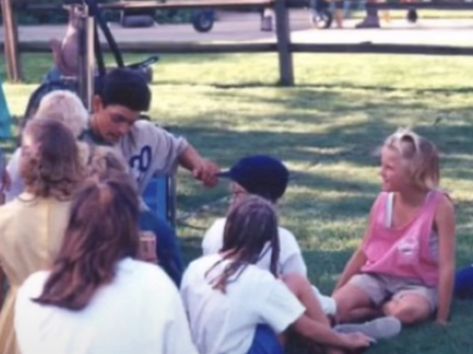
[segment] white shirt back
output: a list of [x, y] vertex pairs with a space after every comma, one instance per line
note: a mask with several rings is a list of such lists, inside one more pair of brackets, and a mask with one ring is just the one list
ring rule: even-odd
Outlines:
[[112, 282], [99, 289], [85, 309], [78, 311], [73, 311], [53, 306], [46, 306], [35, 303], [30, 299], [39, 296], [49, 275], [49, 272], [37, 272], [30, 276], [20, 288], [16, 304], [15, 327], [22, 354], [46, 353], [51, 354], [157, 354], [196, 353], [191, 337], [183, 306], [177, 290], [172, 282], [158, 266], [127, 258], [118, 263], [116, 274]]
[[304, 313], [305, 309], [297, 299], [281, 281], [274, 278], [271, 273], [253, 265], [248, 265], [238, 278], [227, 285], [226, 293], [213, 289], [209, 282], [221, 273], [228, 261], [223, 261], [208, 274], [208, 270], [222, 258], [218, 253], [200, 258], [191, 263], [184, 274], [181, 287], [181, 294], [188, 314], [193, 338], [200, 354], [243, 354], [247, 353], [253, 341], [257, 324], [267, 324], [277, 333], [281, 333]]
[[[282, 275], [293, 273], [299, 274], [303, 276], [307, 276], [307, 268], [304, 260], [302, 256], [301, 250], [293, 234], [285, 228], [279, 227], [278, 231], [280, 247], [280, 253], [278, 267], [278, 272]], [[203, 254], [206, 255], [218, 253], [221, 249], [223, 245], [223, 237], [226, 220], [224, 217], [216, 220], [212, 226], [205, 233], [202, 243]], [[269, 245], [263, 250], [263, 255], [257, 264], [261, 269], [270, 270], [270, 258]]]

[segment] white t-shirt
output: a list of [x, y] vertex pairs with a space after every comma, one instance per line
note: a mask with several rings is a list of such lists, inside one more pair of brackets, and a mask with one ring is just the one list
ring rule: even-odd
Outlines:
[[[284, 275], [292, 273], [299, 274], [303, 276], [307, 276], [307, 268], [302, 255], [301, 250], [293, 234], [285, 228], [279, 227], [280, 256], [279, 257], [278, 270], [279, 274]], [[223, 237], [226, 220], [224, 217], [216, 220], [212, 226], [205, 233], [202, 243], [203, 254], [206, 255], [217, 253], [220, 251], [223, 245]], [[263, 251], [263, 255], [257, 265], [263, 269], [270, 270], [270, 259], [269, 244]]]
[[246, 354], [250, 348], [254, 338], [257, 324], [266, 324], [279, 334], [300, 317], [304, 313], [305, 309], [298, 300], [280, 280], [275, 279], [271, 273], [249, 264], [236, 280], [227, 285], [225, 294], [213, 288], [208, 282], [221, 273], [228, 261], [222, 262], [206, 276], [207, 271], [217, 262], [222, 259], [220, 253], [200, 258], [191, 263], [184, 274], [181, 286], [181, 293], [189, 319], [193, 338], [200, 354]]
[[35, 303], [30, 299], [39, 296], [50, 273], [44, 271], [35, 273], [26, 280], [19, 291], [15, 311], [15, 327], [22, 354], [36, 354], [40, 353], [57, 354], [166, 354], [186, 353], [193, 354], [197, 353], [192, 341], [185, 313], [178, 291], [172, 282], [158, 266], [127, 258], [118, 263], [116, 275], [111, 283], [99, 289], [85, 309], [78, 311], [73, 311], [53, 306], [46, 306]]
[[[280, 275], [286, 275], [294, 273], [307, 277], [307, 268], [299, 246], [293, 234], [285, 228], [279, 227], [280, 256], [279, 258], [278, 271]], [[221, 249], [223, 245], [223, 237], [226, 220], [224, 217], [216, 220], [212, 226], [205, 233], [202, 243], [203, 254], [206, 255], [218, 253]], [[336, 315], [336, 304], [334, 299], [328, 296], [321, 294], [319, 290], [314, 286], [312, 286], [315, 294], [319, 301], [324, 312], [329, 315]], [[263, 255], [260, 260], [256, 265], [266, 270], [270, 270], [270, 254], [268, 245], [263, 251]]]

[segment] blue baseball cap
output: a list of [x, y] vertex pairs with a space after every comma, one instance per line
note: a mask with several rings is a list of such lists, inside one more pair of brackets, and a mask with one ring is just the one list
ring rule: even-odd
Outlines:
[[253, 155], [241, 159], [227, 171], [218, 174], [219, 176], [229, 178], [240, 185], [251, 194], [255, 194], [275, 202], [284, 194], [289, 180], [289, 171], [280, 160], [266, 155]]

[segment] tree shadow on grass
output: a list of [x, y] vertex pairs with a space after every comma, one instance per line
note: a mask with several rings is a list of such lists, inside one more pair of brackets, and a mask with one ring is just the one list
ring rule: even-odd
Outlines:
[[[267, 131], [263, 130], [253, 131], [241, 131], [226, 127], [209, 127], [205, 122], [200, 126], [172, 127], [171, 129], [190, 138], [194, 145], [199, 146], [222, 163], [230, 163], [241, 156], [262, 152], [271, 153], [282, 156], [291, 161], [309, 164], [313, 164], [321, 162], [334, 162], [343, 161], [364, 166], [371, 165], [376, 162], [374, 152], [381, 144], [384, 137], [393, 132], [393, 127], [384, 122], [374, 122], [366, 121], [333, 128], [323, 132], [281, 131]], [[435, 142], [447, 160], [450, 156], [470, 154], [473, 150], [471, 142], [473, 134], [473, 127], [449, 125], [445, 124], [440, 127], [419, 126], [416, 130]]]
[[371, 91], [395, 92], [398, 91], [409, 92], [414, 95], [431, 94], [470, 94], [473, 88], [473, 85], [469, 86], [461, 86], [445, 88], [426, 88], [404, 87], [395, 86], [379, 85], [366, 85], [354, 84], [351, 82], [344, 82], [339, 84], [298, 84], [297, 87], [314, 87], [327, 89], [340, 90], [345, 90], [349, 89]]

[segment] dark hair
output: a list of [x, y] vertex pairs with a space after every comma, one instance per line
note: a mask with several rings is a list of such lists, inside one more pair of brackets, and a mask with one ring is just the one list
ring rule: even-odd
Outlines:
[[60, 122], [42, 117], [39, 117], [27, 123], [23, 134], [31, 137], [34, 145], [32, 149], [25, 147], [22, 148], [20, 171], [29, 192], [40, 197], [55, 197], [59, 199], [63, 199], [71, 197], [82, 181], [83, 177], [83, 167], [80, 161], [79, 152], [76, 141], [71, 131]]
[[97, 79], [95, 85], [95, 94], [100, 97], [104, 106], [113, 105], [119, 105], [124, 106], [133, 111], [148, 111], [151, 99], [151, 92], [144, 78], [136, 72], [130, 69], [123, 68], [119, 68], [111, 71], [102, 78]]
[[138, 250], [138, 220], [139, 210], [138, 199], [133, 187], [117, 175], [100, 182], [90, 181], [78, 192], [73, 201], [69, 222], [66, 230], [63, 244], [41, 295], [33, 301], [43, 304], [52, 305], [72, 310], [80, 310], [87, 306], [93, 296], [100, 286], [109, 282], [113, 279], [117, 262], [126, 257], [136, 257]]
[[260, 197], [253, 195], [249, 195], [232, 207], [228, 215], [224, 230], [223, 241], [223, 246], [220, 252], [224, 254], [223, 258], [215, 264], [207, 271], [206, 276], [219, 264], [226, 260], [230, 261], [221, 274], [210, 282], [214, 288], [225, 292], [228, 284], [237, 280], [248, 264], [255, 264], [261, 259], [262, 253], [267, 251], [271, 252], [270, 271], [274, 276], [277, 276], [280, 246], [279, 244], [277, 215], [273, 207], [270, 202]]

